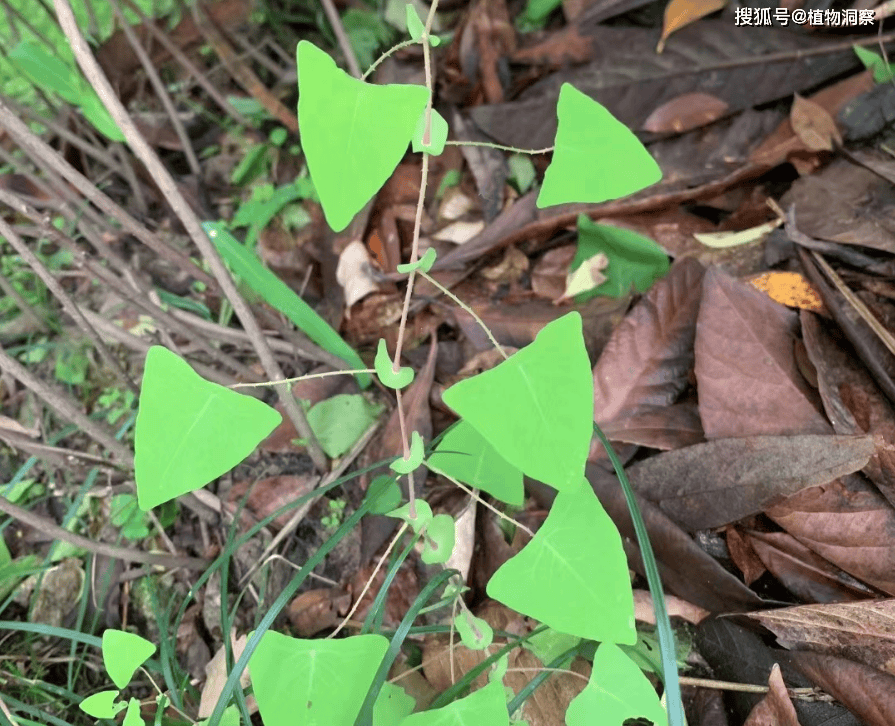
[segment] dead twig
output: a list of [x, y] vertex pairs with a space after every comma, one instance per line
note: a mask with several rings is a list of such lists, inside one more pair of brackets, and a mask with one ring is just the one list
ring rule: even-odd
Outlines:
[[[113, 119], [122, 131], [132, 149], [145, 166], [207, 262], [218, 284], [230, 303], [252, 342], [264, 369], [270, 380], [281, 381], [284, 376], [265, 339], [250, 308], [239, 293], [217, 250], [203, 230], [195, 214], [178, 190], [175, 181], [138, 130], [93, 56], [77, 25], [68, 0], [53, 0], [61, 27], [69, 42], [78, 63], [91, 85], [97, 92]], [[306, 417], [286, 384], [279, 384], [276, 389], [286, 413], [292, 421], [301, 437], [306, 439], [308, 451], [316, 467], [322, 471], [327, 467], [327, 459], [307, 421]]]
[[94, 553], [113, 558], [149, 565], [171, 568], [185, 568], [204, 571], [211, 563], [204, 559], [185, 556], [156, 554], [95, 541], [71, 532], [42, 517], [12, 503], [4, 497], [0, 496], [0, 511], [34, 528], [55, 540], [61, 540]]

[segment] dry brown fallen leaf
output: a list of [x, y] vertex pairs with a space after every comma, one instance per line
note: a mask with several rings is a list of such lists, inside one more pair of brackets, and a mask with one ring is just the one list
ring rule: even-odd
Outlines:
[[768, 694], [753, 708], [743, 726], [800, 726], [796, 712], [782, 677], [782, 673], [779, 664], [774, 664], [768, 680], [769, 690]]

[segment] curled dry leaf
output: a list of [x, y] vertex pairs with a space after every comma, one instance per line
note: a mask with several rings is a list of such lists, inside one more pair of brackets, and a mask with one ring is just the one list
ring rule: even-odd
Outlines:
[[661, 38], [656, 49], [656, 53], [662, 53], [667, 39], [671, 34], [680, 29], [723, 8], [726, 4], [726, 0], [672, 0], [666, 7]]
[[605, 253], [601, 252], [581, 262], [580, 266], [567, 274], [565, 289], [561, 298], [557, 302], [566, 299], [572, 298], [576, 295], [590, 291], [602, 284], [608, 278], [601, 272], [609, 266], [609, 259]]
[[809, 150], [816, 151], [831, 151], [837, 146], [841, 146], [842, 138], [832, 116], [818, 103], [795, 94], [790, 116], [792, 127], [796, 134]]
[[811, 551], [787, 532], [759, 532], [748, 529], [744, 535], [754, 553], [766, 567], [768, 571], [789, 590], [804, 601], [821, 603], [844, 602], [866, 599], [875, 595], [875, 591], [863, 585], [824, 558]]
[[743, 574], [743, 578], [746, 584], [751, 585], [768, 570], [762, 560], [755, 551], [749, 540], [736, 527], [730, 526], [725, 529], [727, 547], [732, 561]]
[[[673, 595], [665, 595], [665, 601], [669, 617], [679, 617], [693, 624], [697, 624], [710, 615], [708, 611]], [[654, 625], [656, 621], [651, 594], [647, 590], [635, 589], [633, 592], [634, 596], [635, 620]]]
[[790, 497], [780, 504], [766, 509], [765, 514], [810, 549], [860, 580], [889, 594], [895, 594], [895, 510], [861, 475], [848, 475], [823, 486], [812, 487]]
[[344, 293], [346, 308], [346, 314], [350, 313], [350, 307], [367, 295], [378, 290], [378, 284], [374, 275], [371, 257], [365, 245], [357, 239], [348, 244], [340, 255], [336, 273], [336, 277]]
[[[205, 667], [206, 681], [202, 690], [198, 714], [199, 718], [208, 718], [212, 713], [229, 675], [227, 667], [225, 650], [223, 644], [214, 655]], [[236, 661], [243, 653], [247, 640], [246, 634], [235, 639], [235, 628], [230, 634], [233, 657]], [[240, 675], [240, 686], [247, 689], [250, 684], [250, 672], [248, 668]], [[246, 703], [250, 713], [256, 713], [258, 709], [254, 696], [246, 696]]]
[[745, 722], [744, 726], [800, 726], [799, 720], [783, 679], [782, 673], [779, 665], [775, 663], [768, 680], [769, 691], [765, 698], [755, 706]]
[[893, 635], [892, 622], [895, 617], [895, 599], [847, 603], [813, 604], [755, 612], [747, 615], [775, 634], [780, 645], [791, 650], [806, 650], [853, 659], [895, 676], [895, 639]]

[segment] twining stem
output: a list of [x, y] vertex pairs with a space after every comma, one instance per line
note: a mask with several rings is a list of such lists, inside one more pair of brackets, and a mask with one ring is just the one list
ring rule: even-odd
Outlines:
[[547, 153], [554, 151], [554, 146], [534, 150], [528, 149], [522, 149], [510, 146], [501, 145], [496, 143], [480, 141], [448, 140], [444, 145], [485, 147], [522, 154], [535, 155]]
[[401, 42], [388, 50], [379, 57], [362, 76], [360, 80], [366, 80], [367, 77], [372, 74], [381, 63], [397, 51], [404, 48], [422, 41], [410, 39]]
[[239, 388], [245, 388], [273, 386], [284, 383], [293, 383], [306, 380], [341, 375], [372, 374], [376, 373], [375, 369], [358, 369], [356, 370], [343, 370], [331, 371], [305, 375], [276, 381], [265, 381], [254, 383], [243, 383], [233, 384], [227, 387], [232, 389]]
[[[434, 72], [431, 61], [431, 49], [428, 40], [438, 4], [438, 0], [433, 0], [426, 19], [425, 30], [422, 39], [426, 87], [428, 91], [423, 138], [423, 144], [427, 146], [430, 142], [432, 104], [434, 83]], [[420, 189], [416, 209], [412, 242], [409, 263], [412, 264], [418, 261], [419, 242], [429, 167], [429, 153], [423, 152]], [[393, 370], [396, 374], [400, 369], [400, 361], [416, 270], [412, 270], [409, 274], [399, 327], [393, 364]], [[410, 455], [408, 435], [400, 390], [396, 390], [397, 408], [404, 458], [408, 459]], [[409, 513], [411, 517], [415, 517], [415, 497], [413, 473], [407, 475], [408, 479]]]
[[453, 301], [462, 309], [473, 317], [476, 322], [486, 334], [492, 344], [505, 360], [509, 357], [505, 351], [495, 338], [490, 330], [476, 313], [467, 305], [449, 290], [425, 272], [419, 271], [420, 275]]

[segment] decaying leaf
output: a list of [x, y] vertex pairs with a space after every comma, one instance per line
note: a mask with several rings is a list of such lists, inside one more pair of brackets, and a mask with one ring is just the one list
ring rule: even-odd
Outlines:
[[344, 292], [346, 308], [346, 314], [350, 313], [350, 307], [367, 295], [378, 290], [378, 284], [374, 276], [371, 258], [365, 245], [360, 240], [354, 240], [348, 244], [340, 255], [336, 273], [336, 277]]

